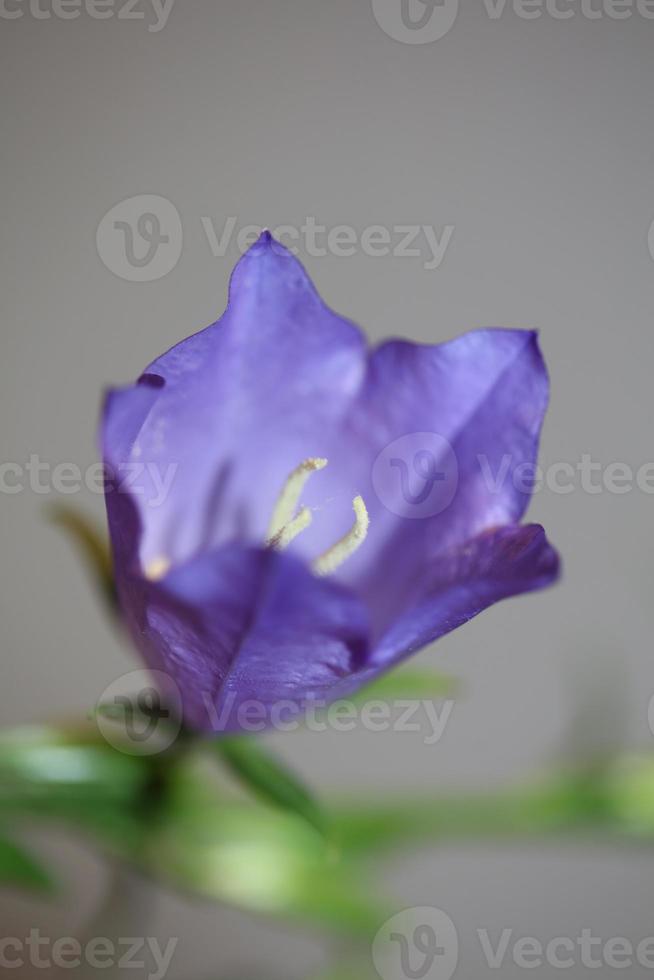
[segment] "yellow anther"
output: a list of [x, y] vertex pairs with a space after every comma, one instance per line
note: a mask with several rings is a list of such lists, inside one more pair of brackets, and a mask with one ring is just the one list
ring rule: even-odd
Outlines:
[[[304, 506], [296, 513], [301, 493], [309, 477], [313, 472], [323, 469], [327, 464], [327, 460], [320, 458], [308, 458], [295, 468], [288, 478], [277, 501], [268, 530], [267, 545], [278, 550], [283, 550], [304, 530], [311, 524], [312, 516], [310, 509]], [[356, 496], [353, 501], [355, 521], [350, 530], [338, 541], [313, 562], [312, 567], [315, 574], [322, 576], [329, 575], [357, 550], [366, 538], [369, 525], [369, 516], [364, 502], [361, 496]]]
[[[327, 460], [320, 458], [308, 458], [301, 463], [292, 472], [287, 479], [276, 503], [268, 530], [267, 537], [268, 544], [273, 545], [278, 535], [289, 525], [293, 522], [302, 491], [309, 477], [313, 472], [323, 469], [327, 464]], [[300, 527], [297, 533], [304, 528]], [[308, 522], [304, 526], [308, 526]]]
[[157, 581], [163, 578], [167, 573], [171, 567], [171, 561], [164, 556], [160, 556], [151, 561], [146, 565], [144, 573], [146, 578], [151, 581]]
[[275, 536], [268, 541], [268, 546], [280, 551], [285, 549], [292, 542], [296, 536], [304, 530], [311, 524], [312, 518], [311, 511], [304, 506], [293, 519], [286, 525], [279, 530]]
[[330, 574], [352, 555], [360, 546], [366, 538], [369, 525], [369, 516], [362, 496], [356, 496], [353, 501], [353, 508], [355, 515], [355, 521], [351, 529], [335, 544], [314, 561], [312, 567], [315, 574], [322, 576]]

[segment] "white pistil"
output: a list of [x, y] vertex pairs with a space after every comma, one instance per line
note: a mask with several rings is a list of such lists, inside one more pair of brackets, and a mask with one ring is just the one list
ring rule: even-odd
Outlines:
[[353, 508], [355, 515], [355, 521], [351, 529], [335, 544], [314, 561], [312, 567], [315, 574], [321, 576], [330, 574], [351, 556], [360, 546], [366, 538], [369, 525], [369, 516], [362, 496], [356, 496], [353, 501]]
[[160, 556], [152, 560], [146, 565], [144, 573], [146, 578], [151, 581], [158, 581], [166, 575], [171, 566], [171, 561], [164, 556]]
[[[303, 489], [309, 477], [313, 472], [323, 469], [327, 464], [327, 460], [322, 458], [308, 458], [292, 471], [283, 487], [274, 509], [267, 535], [268, 544], [277, 548], [276, 540], [292, 523], [300, 517], [301, 511], [295, 519], [295, 512]], [[310, 514], [307, 522], [296, 530], [287, 543], [309, 524], [311, 519]]]

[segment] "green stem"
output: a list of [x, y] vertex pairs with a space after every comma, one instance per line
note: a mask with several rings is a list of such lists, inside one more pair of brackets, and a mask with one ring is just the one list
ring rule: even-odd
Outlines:
[[436, 798], [407, 800], [397, 804], [379, 803], [375, 805], [345, 804], [334, 809], [334, 828], [344, 850], [353, 854], [384, 850], [409, 842], [414, 843], [427, 840], [514, 839], [585, 833], [608, 833], [625, 834], [628, 828], [624, 815], [616, 811], [611, 783], [593, 775], [554, 779], [537, 786], [484, 793], [475, 792], [444, 795]]

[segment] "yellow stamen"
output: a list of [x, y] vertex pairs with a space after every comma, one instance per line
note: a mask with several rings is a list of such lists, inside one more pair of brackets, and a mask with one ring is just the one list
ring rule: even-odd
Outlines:
[[356, 496], [353, 501], [353, 508], [355, 515], [355, 521], [351, 529], [335, 544], [314, 561], [312, 566], [315, 574], [321, 576], [330, 574], [352, 555], [360, 546], [366, 538], [369, 525], [369, 516], [362, 496]]
[[280, 551], [284, 550], [293, 541], [295, 537], [309, 526], [312, 521], [312, 516], [311, 511], [304, 506], [293, 519], [288, 524], [281, 528], [274, 537], [268, 540], [268, 546]]
[[[308, 458], [293, 470], [283, 487], [274, 509], [267, 536], [267, 546], [282, 551], [303, 531], [312, 524], [312, 513], [306, 505], [296, 512], [301, 493], [310, 475], [326, 466], [328, 461], [322, 458]], [[355, 520], [349, 531], [311, 564], [315, 575], [324, 576], [331, 574], [357, 550], [366, 538], [369, 525], [369, 516], [362, 497], [358, 494], [353, 501]], [[147, 580], [155, 582], [165, 577], [172, 566], [171, 560], [162, 554], [145, 565], [144, 575]]]
[[167, 573], [171, 566], [171, 561], [164, 556], [160, 556], [148, 563], [144, 573], [146, 578], [151, 581], [157, 581], [163, 578]]
[[[308, 458], [301, 463], [292, 472], [283, 487], [274, 509], [267, 535], [267, 540], [269, 544], [273, 545], [276, 538], [289, 525], [293, 522], [300, 496], [309, 477], [313, 472], [323, 469], [327, 464], [327, 460], [320, 458]], [[304, 528], [300, 526], [296, 534]]]
[[[322, 458], [307, 458], [293, 470], [283, 487], [274, 509], [267, 536], [267, 545], [278, 550], [283, 550], [304, 530], [312, 523], [312, 515], [310, 509], [304, 506], [295, 514], [301, 494], [308, 479], [313, 472], [323, 469], [328, 461]], [[353, 501], [355, 520], [350, 530], [338, 541], [313, 562], [312, 567], [315, 574], [321, 576], [329, 575], [353, 554], [365, 540], [369, 525], [369, 516], [364, 502], [361, 496], [356, 496]]]

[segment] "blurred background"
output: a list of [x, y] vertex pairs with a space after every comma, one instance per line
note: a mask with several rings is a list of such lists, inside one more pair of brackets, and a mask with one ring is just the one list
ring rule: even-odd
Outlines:
[[[283, 227], [328, 304], [362, 325], [373, 342], [393, 334], [432, 344], [481, 326], [537, 327], [552, 379], [552, 398], [541, 447], [546, 484], [534, 497], [528, 517], [543, 524], [564, 558], [564, 577], [552, 590], [499, 604], [420, 655], [419, 663], [452, 674], [462, 682], [441, 739], [426, 745], [425, 731], [274, 734], [268, 741], [321, 794], [426, 795], [463, 788], [487, 789], [531, 778], [545, 767], [627, 747], [654, 750], [647, 712], [654, 689], [651, 636], [653, 495], [652, 389], [654, 270], [654, 107], [652, 92], [653, 5], [608, 2], [423, 4], [421, 0], [270, 0], [89, 3], [7, 0], [0, 12], [2, 119], [0, 423], [4, 485], [1, 500], [2, 727], [87, 713], [113, 680], [140, 664], [109, 623], [69, 542], [45, 519], [46, 506], [64, 500], [102, 518], [104, 501], [88, 487], [64, 493], [53, 467], [66, 462], [86, 471], [97, 459], [96, 424], [103, 388], [131, 381], [156, 354], [217, 318], [225, 306], [228, 277], [252, 226]], [[407, 853], [378, 868], [394, 907], [437, 906], [455, 921], [461, 947], [459, 976], [491, 976], [476, 930], [535, 937], [578, 936], [585, 926], [602, 938], [651, 936], [654, 856], [640, 849], [568, 840], [538, 844], [445, 844]], [[325, 964], [325, 944], [317, 933], [163, 891], [148, 896], [151, 935], [180, 937], [168, 978], [297, 978], [317, 975]], [[102, 894], [107, 872], [94, 850], [72, 834], [41, 830], [30, 838], [64, 883], [55, 901], [4, 890], [0, 895], [2, 935], [22, 936], [34, 926], [48, 935], [74, 935]], [[25, 466], [35, 457], [48, 466], [37, 489]], [[525, 972], [508, 957], [500, 972], [509, 979]], [[635, 964], [628, 975], [645, 977], [652, 971]], [[567, 975], [587, 975], [579, 961]]]

